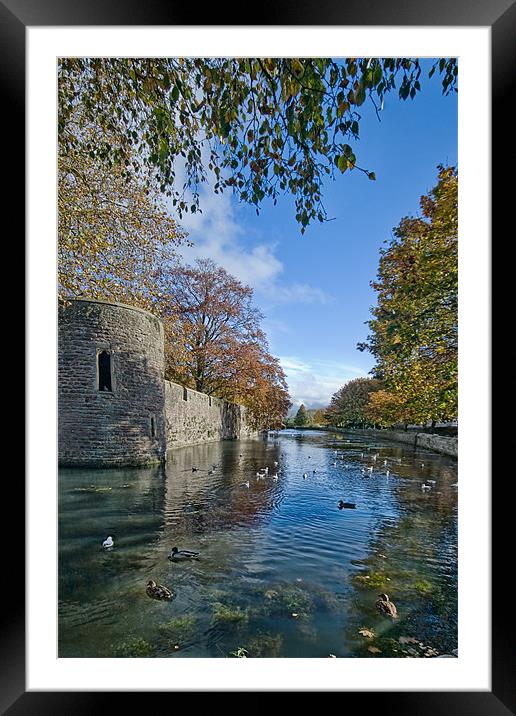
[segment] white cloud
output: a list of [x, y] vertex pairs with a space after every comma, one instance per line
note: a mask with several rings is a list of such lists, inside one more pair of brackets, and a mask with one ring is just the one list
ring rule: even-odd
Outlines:
[[328, 405], [332, 395], [348, 381], [358, 377], [366, 377], [366, 370], [336, 361], [314, 361], [309, 363], [296, 357], [290, 356], [280, 357], [280, 362], [285, 372], [293, 405], [298, 406], [302, 403], [309, 408], [323, 407]]
[[244, 283], [251, 286], [262, 300], [269, 305], [292, 303], [327, 303], [332, 299], [323, 290], [304, 283], [281, 283], [280, 277], [285, 267], [276, 255], [276, 243], [260, 241], [260, 236], [255, 232], [250, 236], [238, 223], [234, 204], [230, 193], [216, 194], [204, 187], [201, 191], [200, 205], [203, 213], [186, 214], [181, 221], [181, 225], [187, 230], [194, 246], [181, 248], [180, 252], [185, 262], [189, 263], [198, 258], [210, 258]]

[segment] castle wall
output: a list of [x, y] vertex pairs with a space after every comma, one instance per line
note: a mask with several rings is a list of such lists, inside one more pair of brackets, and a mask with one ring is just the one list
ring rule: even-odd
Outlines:
[[256, 434], [248, 423], [246, 416], [246, 409], [242, 406], [229, 403], [221, 399], [204, 394], [169, 381], [165, 381], [165, 417], [168, 449], [224, 439], [234, 439], [250, 437]]
[[[96, 466], [140, 465], [163, 461], [166, 456], [166, 432], [164, 414], [165, 396], [164, 373], [164, 335], [161, 321], [148, 312], [125, 305], [100, 301], [77, 299], [59, 307], [58, 396], [59, 413], [58, 426], [58, 449], [59, 463], [63, 465]], [[99, 390], [99, 354], [103, 350], [109, 355], [111, 390]]]

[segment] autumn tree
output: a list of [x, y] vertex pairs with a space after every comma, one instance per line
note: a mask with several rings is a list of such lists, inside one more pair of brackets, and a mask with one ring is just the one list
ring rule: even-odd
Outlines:
[[377, 294], [377, 304], [371, 311], [373, 318], [368, 322], [370, 333], [366, 342], [359, 344], [359, 349], [371, 351], [376, 361], [375, 371], [382, 377], [385, 389], [391, 394], [389, 401], [389, 415], [392, 407], [397, 406], [397, 421], [422, 424], [428, 421], [449, 421], [457, 418], [458, 282], [458, 176], [455, 168], [439, 166], [437, 185], [420, 200], [421, 217], [405, 217], [394, 230], [394, 237], [381, 253], [377, 279], [371, 283]]
[[[58, 165], [58, 284], [60, 297], [72, 297], [85, 294], [90, 297], [116, 300], [146, 308], [150, 307], [155, 285], [151, 275], [158, 266], [174, 258], [176, 247], [185, 242], [185, 235], [172, 218], [155, 186], [150, 180], [144, 186], [137, 178], [124, 176], [121, 166], [115, 165], [108, 170], [104, 164], [87, 155], [60, 155]], [[89, 136], [96, 136], [92, 129]]]
[[327, 421], [326, 413], [326, 409], [321, 408], [314, 411], [312, 418], [312, 424], [320, 426], [326, 425]]
[[301, 404], [297, 412], [295, 417], [294, 424], [299, 427], [303, 427], [309, 424], [309, 416], [304, 404]]
[[[178, 215], [199, 209], [199, 186], [212, 177], [216, 194], [229, 188], [258, 212], [264, 199], [275, 201], [283, 193], [294, 195], [296, 218], [303, 232], [311, 221], [327, 219], [322, 197], [324, 179], [354, 169], [375, 180], [374, 172], [360, 165], [354, 150], [359, 139], [362, 106], [369, 101], [378, 115], [391, 92], [403, 100], [414, 97], [422, 89], [423, 73], [419, 58], [158, 58], [60, 58], [58, 66], [58, 124], [60, 153], [76, 164], [79, 156], [88, 156], [131, 177], [149, 171], [156, 176], [160, 190], [169, 196]], [[440, 58], [433, 63], [428, 75], [440, 75], [444, 95], [456, 90], [457, 66], [456, 58]], [[83, 129], [95, 126], [106, 135], [96, 142]], [[76, 125], [78, 106], [81, 110], [78, 129]], [[184, 182], [178, 182], [178, 172], [184, 173]]]
[[243, 404], [250, 409], [252, 423], [259, 428], [279, 427], [290, 405], [285, 376], [277, 359], [270, 355], [267, 341], [260, 324], [263, 316], [252, 304], [253, 291], [208, 259], [198, 259], [193, 266], [176, 265], [160, 267], [153, 276], [159, 295], [154, 309], [165, 322], [166, 352], [166, 377], [205, 393]]
[[359, 426], [363, 426], [370, 423], [369, 415], [367, 411], [370, 395], [380, 388], [380, 382], [373, 378], [358, 378], [347, 382], [339, 391], [332, 396], [329, 406], [326, 411], [326, 419], [329, 424], [344, 427]]

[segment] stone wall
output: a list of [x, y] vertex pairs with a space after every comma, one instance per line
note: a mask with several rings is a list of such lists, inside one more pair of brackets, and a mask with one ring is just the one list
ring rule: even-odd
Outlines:
[[427, 433], [421, 433], [410, 431], [378, 430], [356, 430], [356, 432], [372, 435], [376, 435], [380, 438], [408, 444], [414, 447], [423, 448], [453, 457], [458, 457], [458, 438], [438, 435]]
[[221, 399], [213, 397], [165, 380], [165, 415], [167, 442], [167, 449], [179, 447], [224, 439], [234, 439], [250, 437], [256, 434], [249, 425], [246, 418], [246, 409], [242, 406], [229, 403]]
[[[166, 457], [166, 434], [164, 414], [165, 395], [164, 374], [164, 340], [162, 323], [150, 313], [126, 305], [79, 298], [59, 307], [58, 392], [58, 455], [60, 465], [96, 466], [140, 465], [163, 461]], [[99, 354], [102, 350], [108, 353], [111, 373], [111, 390], [99, 390]]]

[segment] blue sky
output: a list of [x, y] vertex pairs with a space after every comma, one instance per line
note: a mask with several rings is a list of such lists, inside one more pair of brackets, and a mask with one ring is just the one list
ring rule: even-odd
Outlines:
[[253, 208], [240, 203], [231, 194], [215, 195], [208, 186], [201, 190], [201, 214], [187, 215], [181, 222], [195, 246], [180, 252], [188, 263], [196, 257], [210, 257], [242, 281], [254, 288], [256, 304], [266, 316], [264, 323], [272, 353], [279, 358], [286, 373], [294, 408], [302, 402], [309, 408], [328, 404], [331, 395], [348, 380], [367, 375], [373, 364], [372, 355], [356, 350], [357, 341], [365, 340], [370, 307], [375, 304], [375, 294], [368, 283], [376, 276], [380, 249], [402, 217], [419, 213], [419, 198], [436, 184], [437, 164], [457, 164], [457, 95], [442, 96], [439, 78], [422, 81], [422, 92], [413, 100], [401, 101], [394, 95], [387, 97], [379, 123], [372, 106], [361, 106], [360, 140], [354, 147], [358, 165], [376, 172], [377, 181], [371, 181], [361, 172], [354, 170], [326, 183], [323, 196], [330, 222], [310, 225], [301, 237], [291, 199], [285, 195], [275, 207], [267, 202], [258, 217]]

